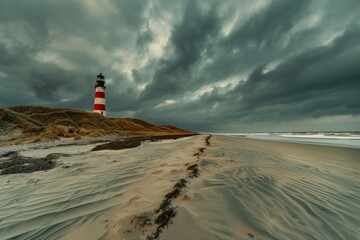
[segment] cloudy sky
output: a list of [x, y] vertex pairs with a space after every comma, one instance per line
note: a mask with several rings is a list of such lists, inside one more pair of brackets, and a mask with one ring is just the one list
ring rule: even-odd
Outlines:
[[149, 1], [137, 0], [39, 0], [35, 1], [15, 0], [0, 0], [0, 106], [31, 105], [77, 108], [92, 111], [96, 75], [101, 72], [105, 75], [107, 84], [107, 114], [112, 117], [136, 117], [159, 124], [168, 124], [199, 131], [298, 131], [321, 130], [360, 130], [360, 0], [354, 0], [201, 0], [178, 1], [160, 0]]

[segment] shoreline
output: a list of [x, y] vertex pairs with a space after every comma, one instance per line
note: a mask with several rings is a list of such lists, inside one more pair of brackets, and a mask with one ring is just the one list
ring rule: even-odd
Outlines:
[[[352, 144], [340, 142], [326, 142], [330, 140], [343, 141], [360, 141], [360, 139], [343, 139], [335, 138], [331, 139], [327, 138], [317, 138], [311, 137], [305, 138], [302, 140], [297, 137], [293, 137], [290, 139], [283, 139], [269, 138], [253, 137], [251, 136], [249, 137], [245, 135], [229, 135], [214, 134], [212, 135], [219, 136], [223, 136], [241, 138], [252, 140], [271, 141], [275, 142], [290, 143], [295, 143], [309, 145], [327, 146], [332, 147], [350, 148], [353, 149], [360, 149], [360, 143], [356, 144]], [[322, 140], [324, 141], [319, 141]]]

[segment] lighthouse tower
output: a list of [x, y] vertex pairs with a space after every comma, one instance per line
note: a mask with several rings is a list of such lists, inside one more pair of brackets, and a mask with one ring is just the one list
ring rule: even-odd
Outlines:
[[106, 90], [105, 83], [105, 77], [104, 77], [101, 72], [97, 77], [96, 81], [95, 90], [95, 91], [94, 110], [92, 111], [98, 113], [104, 116], [106, 116], [105, 99], [105, 88]]

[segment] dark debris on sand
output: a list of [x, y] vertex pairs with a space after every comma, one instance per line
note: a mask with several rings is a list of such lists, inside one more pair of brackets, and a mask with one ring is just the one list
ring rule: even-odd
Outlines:
[[146, 239], [149, 240], [154, 240], [159, 239], [160, 235], [165, 227], [168, 227], [168, 225], [173, 223], [172, 219], [176, 217], [176, 213], [175, 209], [177, 208], [172, 205], [172, 200], [177, 198], [180, 194], [183, 188], [187, 186], [185, 184], [189, 182], [185, 179], [180, 179], [174, 186], [172, 191], [171, 191], [165, 195], [165, 198], [160, 205], [159, 208], [154, 211], [155, 217], [154, 224], [157, 224], [158, 226], [155, 232], [154, 232], [150, 235], [148, 235]]
[[41, 171], [51, 169], [55, 167], [56, 163], [57, 162], [53, 161], [62, 156], [68, 156], [68, 154], [52, 153], [43, 158], [33, 158], [21, 156], [18, 152], [10, 152], [0, 155], [0, 158], [5, 158], [0, 163], [0, 171], [1, 169], [0, 175], [8, 174], [31, 173], [35, 171]]
[[124, 149], [133, 148], [137, 147], [141, 145], [141, 141], [136, 139], [129, 139], [131, 140], [126, 140], [122, 141], [112, 142], [96, 146], [96, 147], [91, 150], [91, 151], [110, 150], [117, 150]]
[[174, 186], [174, 188], [178, 188], [176, 189], [181, 188], [179, 189], [186, 187], [186, 184], [189, 182], [185, 179], [180, 179]]
[[92, 149], [92, 151], [109, 150], [119, 150], [123, 149], [134, 148], [140, 146], [142, 142], [147, 141], [155, 142], [157, 141], [169, 139], [176, 139], [196, 135], [194, 134], [184, 134], [180, 135], [166, 135], [148, 136], [134, 137], [122, 139], [121, 141], [115, 141], [96, 146], [96, 147]]
[[[147, 240], [154, 240], [159, 239], [163, 229], [174, 222], [171, 220], [176, 217], [176, 213], [175, 208], [172, 204], [172, 200], [177, 198], [180, 194], [183, 188], [187, 187], [188, 180], [182, 178], [176, 183], [171, 191], [165, 195], [165, 199], [163, 201], [160, 205], [159, 208], [154, 211], [154, 214], [157, 214], [153, 223], [158, 225], [156, 231], [146, 237]], [[187, 175], [191, 178], [199, 176], [198, 164], [188, 165], [187, 169], [191, 172]]]
[[135, 228], [141, 229], [142, 228], [146, 226], [151, 226], [153, 224], [152, 221], [151, 216], [150, 216], [147, 214], [142, 214], [144, 215], [136, 216], [131, 220], [131, 223], [134, 223], [135, 221]]
[[192, 155], [195, 156], [199, 158], [199, 156], [205, 153], [206, 148], [199, 148], [197, 152]]
[[155, 214], [157, 214], [162, 211], [164, 211], [169, 208], [170, 208], [170, 207], [172, 203], [173, 202], [169, 199], [164, 199], [160, 205], [159, 208], [154, 211]]
[[176, 188], [174, 189], [170, 192], [165, 195], [165, 198], [168, 199], [174, 199], [178, 197], [181, 191], [180, 189]]
[[198, 164], [195, 164], [190, 166], [186, 169], [191, 171], [190, 172], [189, 174], [188, 172], [188, 175], [190, 178], [199, 177], [200, 173], [199, 174]]
[[206, 144], [206, 146], [210, 146], [210, 139], [212, 136], [213, 135], [208, 135], [210, 136], [207, 136], [205, 140]]
[[[187, 186], [188, 180], [184, 178], [177, 180], [171, 191], [166, 194], [164, 199], [161, 203], [159, 207], [155, 210], [152, 219], [142, 217], [136, 217], [132, 220], [132, 224], [136, 219], [135, 227], [139, 226], [143, 227], [151, 225], [157, 225], [156, 231], [155, 231], [146, 237], [146, 240], [155, 240], [160, 239], [160, 235], [165, 227], [168, 227], [168, 225], [173, 223], [173, 219], [175, 218], [177, 213], [176, 208], [171, 202], [178, 197], [183, 189]], [[184, 165], [187, 166], [188, 174], [188, 179], [191, 178], [197, 177], [200, 175], [199, 170], [199, 164], [192, 164], [188, 163]], [[201, 148], [197, 151], [199, 155], [205, 151], [205, 148]], [[211, 136], [206, 138], [206, 142], [208, 142]]]
[[176, 213], [175, 208], [171, 203], [171, 200], [167, 199], [165, 199], [158, 209], [154, 212], [159, 214], [155, 217], [154, 223], [158, 225], [158, 226], [155, 232], [154, 232], [150, 235], [148, 235], [146, 239], [149, 240], [154, 240], [159, 239], [160, 235], [165, 227], [168, 227], [168, 225], [173, 223], [172, 219], [176, 217]]

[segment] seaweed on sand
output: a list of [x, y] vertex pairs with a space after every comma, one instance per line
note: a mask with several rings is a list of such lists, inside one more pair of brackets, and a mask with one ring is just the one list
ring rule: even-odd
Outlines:
[[131, 220], [131, 223], [134, 223], [135, 221], [135, 228], [139, 228], [139, 229], [144, 227], [147, 226], [152, 226], [152, 220], [150, 216], [146, 214], [142, 214], [144, 215], [136, 216]]
[[205, 140], [206, 144], [206, 146], [210, 146], [210, 139], [212, 136], [213, 135], [208, 135], [210, 136], [207, 136]]
[[154, 211], [155, 214], [160, 213], [158, 212], [164, 211], [169, 208], [170, 208], [172, 203], [170, 199], [164, 199], [160, 205], [159, 208]]
[[190, 166], [186, 169], [192, 171], [189, 173], [189, 177], [191, 178], [198, 177], [200, 175], [198, 167], [198, 164], [195, 164]]
[[160, 235], [165, 227], [168, 227], [168, 224], [172, 224], [173, 223], [171, 219], [175, 218], [176, 216], [176, 212], [174, 207], [171, 207], [161, 212], [162, 213], [158, 215], [155, 220], [155, 224], [157, 224], [159, 225], [154, 233], [146, 237], [148, 238], [145, 239], [150, 240], [154, 240], [159, 239]]
[[174, 188], [181, 189], [185, 187], [187, 186], [185, 185], [189, 182], [185, 179], [180, 179], [174, 186]]
[[196, 135], [194, 134], [181, 134], [177, 135], [166, 135], [150, 136], [146, 136], [136, 137], [126, 138], [121, 141], [115, 141], [96, 146], [96, 147], [91, 150], [91, 151], [110, 150], [119, 150], [123, 149], [134, 148], [139, 146], [145, 141], [150, 141], [155, 142], [160, 140], [173, 139], [177, 139], [181, 138]]
[[170, 192], [165, 195], [165, 198], [168, 199], [173, 199], [177, 198], [181, 191], [180, 189], [176, 188], [174, 189]]
[[54, 160], [62, 156], [68, 156], [68, 154], [54, 153], [50, 154], [43, 158], [33, 158], [20, 156], [17, 152], [11, 152], [1, 155], [1, 157], [8, 157], [0, 163], [0, 171], [1, 169], [0, 175], [9, 174], [27, 173], [31, 173], [35, 171], [41, 171], [51, 169], [55, 167], [56, 163]]

